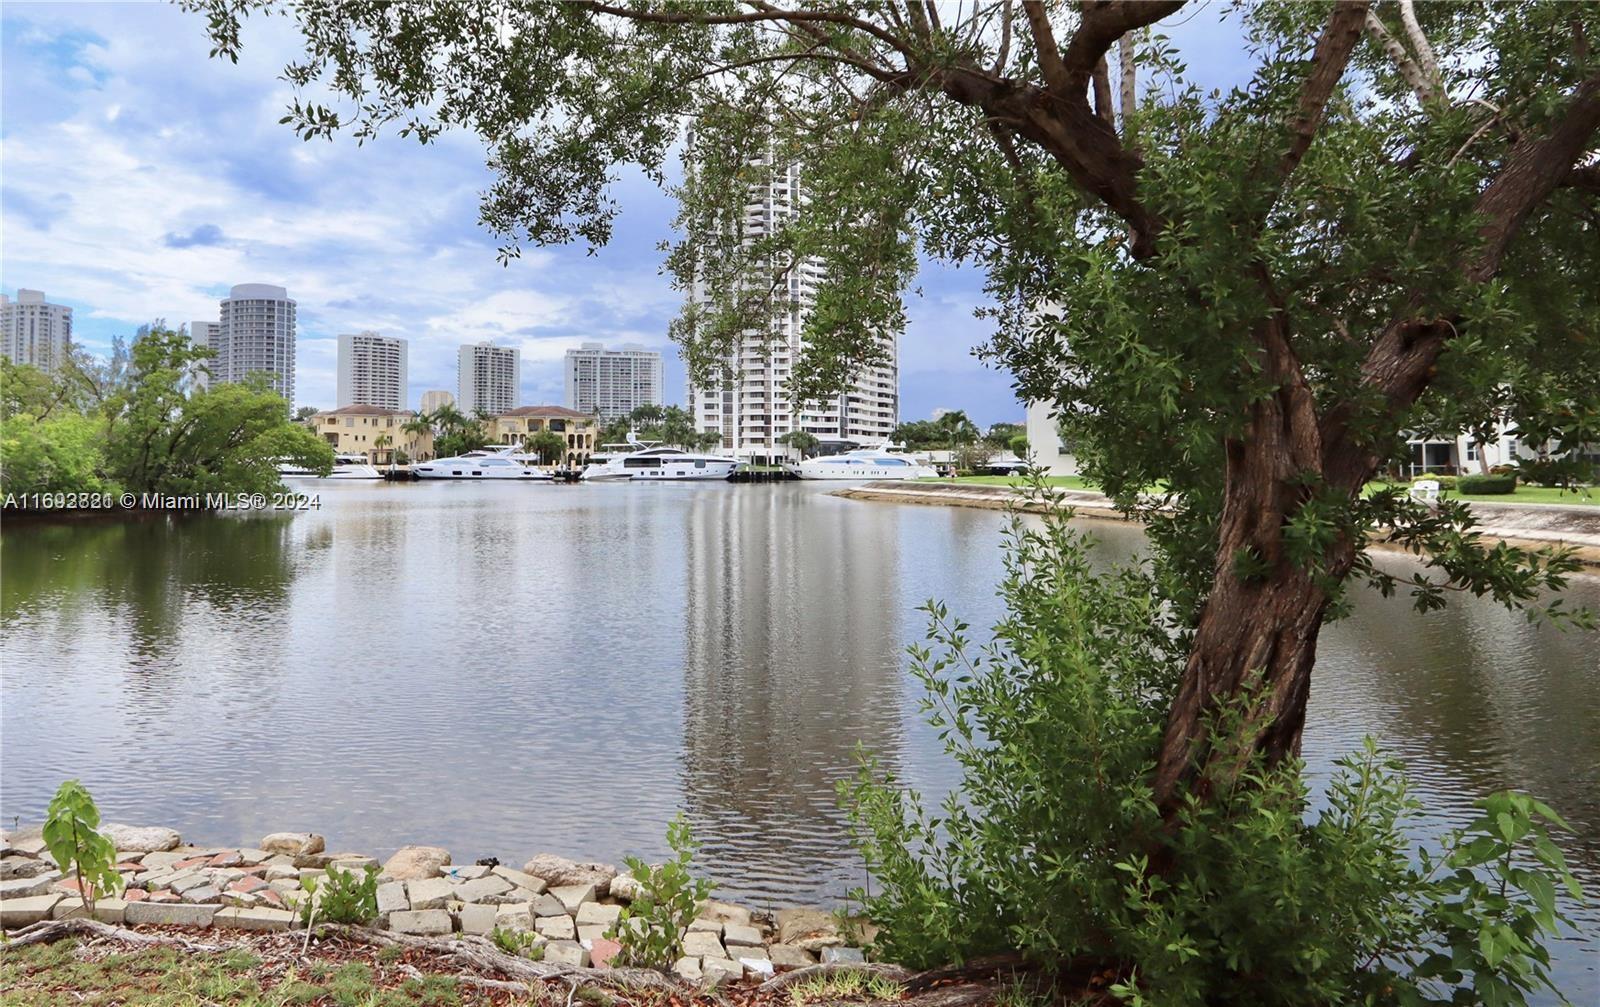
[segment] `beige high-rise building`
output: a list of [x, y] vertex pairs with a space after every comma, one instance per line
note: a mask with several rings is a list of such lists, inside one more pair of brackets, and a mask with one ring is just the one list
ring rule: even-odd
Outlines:
[[429, 390], [422, 394], [420, 402], [420, 411], [425, 414], [430, 414], [447, 405], [455, 405], [455, 396], [447, 390]]
[[46, 372], [53, 372], [67, 361], [72, 331], [72, 307], [48, 303], [42, 290], [18, 289], [16, 301], [0, 294], [0, 353], [15, 363], [32, 365]]
[[381, 336], [374, 332], [364, 331], [359, 334], [339, 334], [336, 392], [337, 406], [364, 405], [399, 411], [405, 407], [408, 378], [407, 343], [406, 339]]
[[[787, 292], [794, 306], [774, 319], [772, 337], [749, 331], [729, 363], [733, 376], [732, 382], [688, 389], [689, 406], [697, 430], [722, 434], [722, 446], [740, 458], [761, 461], [792, 454], [777, 440], [792, 431], [802, 430], [824, 439], [876, 446], [888, 440], [898, 423], [898, 348], [895, 334], [884, 334], [887, 363], [860, 372], [852, 387], [833, 400], [794, 411], [786, 394], [787, 380], [804, 347], [803, 328], [825, 274], [820, 261], [810, 257], [796, 264], [787, 275]], [[771, 233], [798, 212], [806, 198], [798, 166], [773, 167], [768, 183], [751, 186], [744, 219], [745, 240], [752, 242]], [[709, 293], [698, 280], [690, 295], [696, 302], [710, 302]]]

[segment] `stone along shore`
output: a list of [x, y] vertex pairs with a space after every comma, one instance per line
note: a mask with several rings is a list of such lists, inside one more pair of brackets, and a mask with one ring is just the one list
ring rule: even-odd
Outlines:
[[[492, 862], [455, 866], [447, 849], [430, 846], [405, 846], [383, 863], [362, 853], [326, 853], [324, 837], [313, 833], [273, 833], [251, 847], [199, 847], [183, 844], [179, 833], [168, 828], [107, 825], [98, 830], [116, 846], [120, 892], [94, 901], [93, 918], [117, 925], [165, 925], [284, 931], [296, 925], [301, 907], [320, 898], [305, 886], [332, 867], [361, 874], [370, 866], [380, 867], [376, 926], [400, 933], [428, 936], [518, 931], [552, 963], [604, 968], [620, 946], [604, 936], [639, 891], [639, 881], [610, 865], [575, 861], [550, 854], [536, 855], [519, 870]], [[725, 902], [703, 902], [673, 970], [685, 979], [710, 982], [735, 980], [818, 963], [864, 961], [833, 913], [819, 909], [788, 909], [769, 914]], [[57, 868], [36, 828], [0, 836], [0, 929], [11, 930], [43, 921], [87, 916], [74, 880]], [[870, 940], [870, 925], [850, 928], [858, 941]]]

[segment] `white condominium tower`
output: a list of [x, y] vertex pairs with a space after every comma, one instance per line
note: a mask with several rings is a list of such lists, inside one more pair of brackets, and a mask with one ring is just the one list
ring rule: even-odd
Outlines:
[[209, 345], [218, 355], [210, 362], [211, 380], [214, 384], [237, 383], [254, 373], [268, 374], [272, 388], [280, 393], [292, 408], [294, 401], [295, 373], [296, 301], [290, 300], [284, 287], [253, 283], [232, 286], [229, 297], [220, 302], [220, 321]]
[[[873, 447], [889, 439], [898, 422], [898, 376], [896, 335], [884, 334], [887, 363], [859, 372], [852, 387], [833, 400], [794, 412], [786, 394], [786, 382], [803, 348], [802, 329], [815, 300], [816, 289], [825, 276], [821, 263], [810, 257], [797, 264], [788, 275], [787, 291], [795, 306], [775, 317], [769, 342], [759, 332], [747, 331], [734, 357], [728, 360], [734, 383], [688, 388], [689, 404], [697, 431], [721, 433], [723, 447], [741, 458], [770, 459], [788, 453], [777, 438], [801, 429], [823, 439], [846, 440]], [[806, 199], [797, 166], [773, 168], [769, 184], [751, 186], [743, 222], [747, 241], [764, 236], [795, 215]], [[690, 297], [699, 302], [709, 301], [709, 293], [697, 279]]]
[[0, 294], [0, 353], [17, 364], [29, 364], [52, 373], [66, 361], [72, 330], [72, 307], [47, 303], [44, 292], [28, 289], [18, 289], [16, 302]]
[[490, 415], [505, 413], [520, 406], [520, 350], [513, 348], [500, 347], [485, 343], [462, 345], [459, 350], [457, 407], [464, 415], [471, 416], [480, 411]]
[[408, 380], [407, 341], [401, 338], [385, 337], [369, 330], [356, 334], [342, 334], [338, 336], [338, 364], [336, 390], [338, 407], [357, 405], [374, 406], [392, 410], [404, 409], [407, 396]]
[[600, 342], [586, 342], [578, 349], [567, 349], [565, 357], [565, 407], [608, 420], [629, 416], [639, 405], [663, 405], [662, 359], [660, 353], [630, 346], [607, 351]]

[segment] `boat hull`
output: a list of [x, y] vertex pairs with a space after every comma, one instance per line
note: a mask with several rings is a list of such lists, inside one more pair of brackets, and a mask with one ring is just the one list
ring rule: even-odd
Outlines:
[[794, 464], [784, 464], [784, 470], [802, 480], [833, 481], [907, 481], [937, 477], [938, 473], [931, 468], [920, 466], [899, 467], [855, 466], [835, 466], [831, 467], [815, 466], [806, 463]]

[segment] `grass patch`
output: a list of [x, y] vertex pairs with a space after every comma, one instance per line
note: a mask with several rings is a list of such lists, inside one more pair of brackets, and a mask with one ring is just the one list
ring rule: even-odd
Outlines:
[[95, 948], [78, 949], [77, 942], [69, 940], [6, 951], [0, 958], [0, 1002], [8, 1007], [188, 1007], [204, 1004], [226, 1004], [235, 1007], [293, 1007], [299, 1005], [342, 1007], [472, 1007], [506, 1002], [504, 997], [458, 983], [454, 976], [423, 973], [419, 980], [378, 962], [382, 953], [372, 948], [368, 960], [268, 961], [241, 947], [200, 954], [181, 953], [167, 947], [106, 954]]
[[[965, 476], [953, 478], [928, 478], [916, 480], [921, 483], [932, 484], [955, 484], [1009, 486], [1023, 489], [1027, 482], [1022, 476], [995, 475], [993, 476]], [[1077, 476], [1051, 476], [1044, 479], [1046, 486], [1068, 489], [1082, 489], [1093, 490], [1098, 489], [1095, 485]]]
[[[1600, 506], [1600, 490], [1593, 488], [1569, 490], [1556, 487], [1547, 487], [1519, 485], [1513, 493], [1496, 495], [1462, 494], [1453, 489], [1441, 490], [1441, 497], [1445, 499], [1460, 500], [1467, 502], [1552, 504], [1571, 506]], [[1375, 481], [1364, 487], [1364, 494], [1369, 495], [1391, 485], [1382, 481]]]

